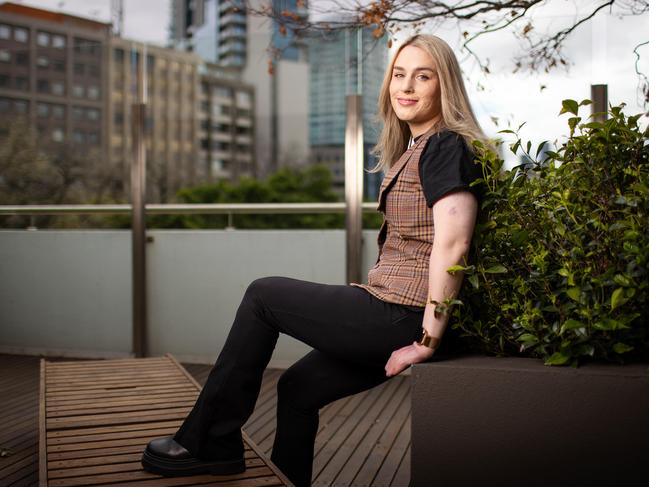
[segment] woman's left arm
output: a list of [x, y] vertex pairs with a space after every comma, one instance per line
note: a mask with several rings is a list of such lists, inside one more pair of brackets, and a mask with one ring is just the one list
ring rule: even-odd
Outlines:
[[[456, 264], [464, 265], [469, 250], [477, 215], [478, 205], [476, 197], [470, 191], [460, 191], [451, 193], [439, 199], [433, 206], [433, 214], [435, 231], [434, 240], [429, 262], [429, 291], [428, 302], [425, 308], [422, 326], [430, 336], [441, 339], [448, 323], [448, 314], [435, 313], [435, 304], [430, 303], [431, 299], [441, 303], [447, 298], [455, 299], [460, 289], [464, 273], [460, 271], [452, 275], [445, 270]], [[387, 376], [397, 375], [411, 364], [422, 362], [432, 357], [433, 350], [416, 342], [412, 344], [394, 351], [385, 366]]]

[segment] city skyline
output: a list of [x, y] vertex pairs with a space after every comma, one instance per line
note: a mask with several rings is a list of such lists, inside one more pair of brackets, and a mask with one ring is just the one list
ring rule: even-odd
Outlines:
[[[567, 119], [558, 116], [562, 100], [568, 98], [579, 100], [590, 98], [590, 84], [602, 82], [608, 84], [608, 98], [611, 105], [626, 103], [625, 113], [633, 114], [646, 112], [638, 88], [639, 80], [635, 72], [635, 56], [632, 49], [641, 42], [647, 16], [628, 16], [619, 18], [614, 15], [603, 14], [576, 30], [566, 44], [566, 55], [571, 64], [566, 69], [543, 73], [512, 73], [511, 54], [519, 49], [510, 33], [494, 33], [484, 37], [475, 47], [478, 53], [491, 61], [491, 75], [481, 73], [474, 62], [459, 50], [460, 38], [457, 25], [451, 23], [435, 26], [435, 33], [448, 41], [458, 54], [465, 77], [468, 92], [478, 119], [488, 136], [495, 137], [501, 129], [516, 127], [525, 122], [521, 136], [534, 142], [560, 140], [568, 134]], [[123, 36], [142, 41], [163, 44], [167, 43], [171, 3], [152, 0], [142, 0], [137, 2], [125, 2], [125, 23]], [[110, 0], [28, 0], [20, 3], [105, 21], [110, 21]], [[577, 8], [585, 8], [582, 2], [571, 7], [574, 11], [557, 10], [560, 6], [550, 4], [536, 16], [539, 28], [562, 19], [573, 18]], [[649, 73], [649, 46], [640, 51], [639, 70]], [[508, 164], [513, 164], [517, 159], [505, 151]], [[647, 127], [648, 118], [643, 116], [638, 123]], [[403, 34], [397, 40], [403, 40]]]

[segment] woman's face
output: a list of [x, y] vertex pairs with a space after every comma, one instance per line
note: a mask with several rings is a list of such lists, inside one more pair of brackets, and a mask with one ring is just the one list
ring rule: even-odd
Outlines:
[[412, 136], [414, 137], [426, 132], [433, 125], [440, 115], [441, 110], [439, 80], [437, 74], [437, 70], [434, 62], [430, 55], [422, 49], [412, 45], [408, 45], [400, 51], [394, 63], [389, 89], [392, 108], [399, 119], [409, 124]]

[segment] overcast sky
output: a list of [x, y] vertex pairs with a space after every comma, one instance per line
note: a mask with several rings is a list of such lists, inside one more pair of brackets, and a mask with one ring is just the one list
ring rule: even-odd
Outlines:
[[[557, 70], [549, 74], [529, 73], [512, 74], [512, 57], [520, 47], [509, 32], [491, 34], [482, 37], [473, 47], [482, 57], [491, 59], [491, 74], [487, 76], [481, 74], [471, 59], [462, 62], [471, 99], [480, 122], [488, 135], [495, 136], [497, 131], [506, 127], [508, 122], [514, 127], [527, 122], [521, 133], [525, 139], [532, 139], [535, 148], [538, 141], [559, 139], [567, 133], [567, 116], [558, 117], [562, 99], [569, 98], [580, 100], [590, 97], [590, 84], [595, 83], [607, 83], [609, 87], [609, 102], [613, 104], [627, 103], [626, 113], [635, 114], [643, 111], [638, 89], [638, 79], [635, 73], [633, 47], [647, 39], [646, 34], [649, 30], [649, 15], [620, 17], [606, 13], [598, 20], [584, 24], [574, 32], [567, 45], [566, 53], [572, 64], [568, 70]], [[125, 11], [124, 37], [160, 44], [166, 43], [170, 12], [170, 0], [124, 0]], [[29, 0], [18, 3], [60, 11], [104, 21], [110, 22], [110, 0]], [[535, 12], [535, 29], [542, 30], [547, 27], [561, 25], [572, 20], [579, 11], [583, 12], [593, 0], [552, 0]], [[436, 27], [435, 33], [446, 39], [454, 47], [458, 47], [458, 27], [452, 23]], [[649, 74], [649, 45], [642, 48], [641, 70]], [[324, 3], [317, 0], [311, 0], [311, 5]], [[498, 127], [492, 122], [492, 117], [499, 120]], [[648, 125], [646, 116], [642, 121], [643, 126]], [[463, 58], [459, 50], [458, 57]]]

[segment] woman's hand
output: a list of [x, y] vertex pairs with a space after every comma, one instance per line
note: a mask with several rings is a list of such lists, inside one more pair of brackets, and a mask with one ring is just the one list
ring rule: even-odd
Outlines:
[[391, 356], [385, 366], [386, 376], [390, 377], [398, 374], [407, 368], [409, 365], [425, 361], [432, 357], [434, 350], [424, 345], [420, 345], [415, 341], [413, 344], [406, 346], [392, 352]]

